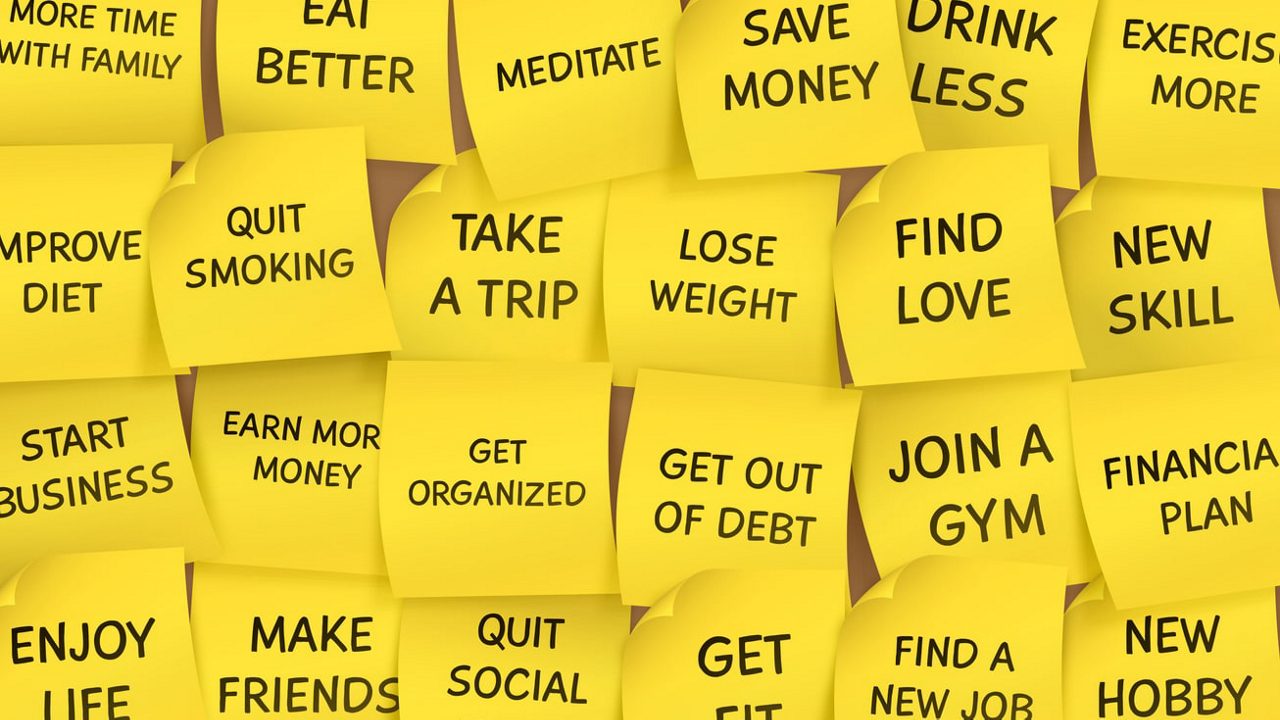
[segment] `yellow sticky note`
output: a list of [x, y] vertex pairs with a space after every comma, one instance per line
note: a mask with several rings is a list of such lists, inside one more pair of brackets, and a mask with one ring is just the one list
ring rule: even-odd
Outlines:
[[1115, 178], [1096, 178], [1067, 206], [1057, 223], [1061, 263], [1074, 322], [1086, 365], [1073, 373], [1075, 380], [1280, 355], [1280, 313], [1272, 274], [1262, 193], [1257, 189], [1171, 183]]
[[1280, 172], [1269, 159], [1280, 155], [1280, 135], [1272, 130], [1280, 113], [1280, 99], [1274, 95], [1280, 84], [1280, 56], [1274, 43], [1275, 28], [1280, 24], [1280, 5], [1268, 3], [1199, 2], [1195, 0], [1100, 0], [1089, 56], [1088, 89], [1091, 129], [1098, 175], [1203, 183], [1280, 187]]
[[0, 97], [6, 98], [9, 111], [0, 115], [0, 137], [6, 145], [171, 143], [175, 160], [186, 161], [205, 141], [201, 80], [201, 2], [197, 0], [122, 0], [108, 4], [12, 0], [0, 15]]
[[397, 664], [401, 603], [390, 594], [385, 578], [200, 564], [195, 567], [191, 603], [191, 630], [207, 716], [211, 719], [295, 716], [322, 719], [382, 718], [392, 720], [399, 717], [399, 688]]
[[152, 213], [152, 278], [158, 315], [169, 360], [176, 365], [207, 365], [385, 351], [399, 347], [382, 283], [370, 212], [362, 130], [352, 128], [233, 134], [215, 140], [179, 171]]
[[185, 546], [188, 560], [201, 559], [216, 551], [217, 544], [200, 496], [187, 451], [174, 381], [170, 376], [97, 380], [0, 384], [0, 440], [7, 449], [0, 457], [0, 583], [30, 561], [52, 553]]
[[696, 0], [687, 7], [676, 32], [677, 77], [681, 111], [693, 163], [700, 178], [738, 176], [887, 164], [905, 154], [923, 149], [908, 97], [903, 58], [892, 1], [797, 4], [776, 0]]
[[1280, 585], [1280, 567], [1258, 560], [1280, 554], [1280, 520], [1270, 510], [1280, 504], [1280, 491], [1271, 482], [1280, 467], [1275, 448], [1280, 427], [1274, 408], [1280, 403], [1280, 365], [1273, 361], [1227, 364], [1079, 382], [1070, 386], [1073, 435], [1080, 495], [1097, 555], [1117, 608], [1128, 608]]
[[674, 36], [681, 10], [679, 0], [616, 0], [607, 4], [591, 0], [492, 0], [456, 4], [454, 10], [461, 81], [469, 121], [495, 195], [502, 200], [666, 168], [687, 158], [676, 94]]
[[188, 621], [182, 552], [176, 548], [122, 552], [55, 555], [35, 561], [6, 584], [0, 580], [0, 716], [13, 719], [62, 718], [81, 720], [113, 720], [159, 718], [204, 719]]
[[400, 640], [400, 675], [403, 679], [404, 719], [413, 720], [479, 716], [491, 720], [621, 720], [621, 667], [623, 647], [630, 629], [630, 609], [615, 595], [558, 597], [450, 598], [405, 600]]
[[1079, 117], [1086, 58], [1098, 0], [1047, 0], [1028, 5], [1018, 0], [989, 0], [977, 6], [933, 0], [896, 0], [911, 97], [926, 148], [936, 150], [1013, 145], [1048, 145], [1050, 153], [1050, 176], [1055, 186], [1079, 188]]
[[0, 285], [8, 289], [0, 310], [0, 382], [171, 374], [156, 317], [147, 260], [150, 245], [147, 224], [151, 208], [169, 180], [171, 148], [165, 145], [109, 146], [0, 147], [0, 165], [6, 169], [0, 184]]
[[1046, 566], [969, 558], [936, 556], [918, 559], [881, 580], [852, 608], [840, 633], [835, 675], [836, 719], [859, 720], [891, 716], [965, 720], [976, 718], [1056, 720], [1062, 719], [1062, 610], [1064, 577], [1061, 569]]
[[1064, 719], [1069, 720], [1098, 720], [1123, 717], [1190, 718], [1216, 717], [1256, 718], [1275, 717], [1280, 711], [1280, 657], [1277, 653], [1276, 597], [1270, 589], [1118, 612], [1101, 579], [1083, 590], [1067, 611], [1064, 623]]
[[261, 2], [257, 0], [221, 0], [217, 5], [217, 72], [223, 122], [227, 133], [359, 125], [366, 128], [368, 156], [372, 159], [427, 163], [453, 163], [454, 151], [448, 83], [448, 0], [309, 0], [302, 2]]
[[615, 384], [633, 386], [637, 368], [646, 367], [831, 386], [839, 384], [830, 255], [838, 197], [838, 177], [810, 174], [698, 181], [687, 166], [673, 170], [613, 182], [609, 203], [604, 263], [606, 323]]
[[384, 416], [385, 440], [381, 466], [381, 521], [388, 571], [397, 597], [617, 594], [618, 588], [610, 505], [608, 465], [609, 370], [608, 364], [392, 361], [388, 366]]
[[854, 381], [859, 386], [1070, 369], [1082, 366], [1063, 285], [1056, 248], [1045, 148], [1033, 146], [928, 152], [907, 156], [880, 172], [854, 199], [838, 225], [832, 259], [836, 298], [844, 346]]
[[832, 720], [832, 671], [840, 625], [848, 606], [848, 587], [843, 572], [776, 570], [708, 570], [682, 582], [644, 615], [626, 645], [623, 660], [623, 707], [626, 720], [666, 720], [670, 718], [779, 719]]
[[208, 509], [223, 550], [207, 559], [211, 562], [360, 574], [385, 574], [378, 517], [378, 474], [386, 361], [384, 354], [206, 367], [198, 372], [191, 433], [191, 455]]
[[847, 572], [847, 520], [850, 461], [859, 409], [860, 391], [645, 370], [641, 370], [630, 417], [620, 473], [617, 513], [618, 557], [624, 602], [649, 606], [679, 583], [701, 570], [720, 568], [800, 568]]
[[1087, 582], [1099, 574], [1079, 500], [1071, 443], [1067, 372], [872, 387], [864, 390], [853, 457], [853, 476], [862, 518], [878, 570], [883, 576], [918, 558], [929, 555], [952, 555], [1044, 563], [1065, 567], [1067, 583]]
[[515, 200], [499, 201], [494, 196], [478, 154], [473, 150], [459, 154], [457, 167], [439, 167], [408, 193], [391, 222], [387, 253], [387, 292], [403, 349], [392, 357], [403, 360], [505, 360], [538, 359], [585, 362], [606, 360], [601, 268], [608, 183], [599, 183]]

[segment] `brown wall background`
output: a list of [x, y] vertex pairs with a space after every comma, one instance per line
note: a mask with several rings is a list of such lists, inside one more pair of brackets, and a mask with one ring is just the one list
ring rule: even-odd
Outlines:
[[[367, 160], [371, 210], [380, 259], [385, 266], [387, 235], [392, 215], [407, 192], [433, 169], [435, 165]], [[216, 54], [216, 22], [217, 0], [203, 0], [201, 65], [207, 140], [223, 135], [217, 79]], [[850, 488], [848, 553], [851, 596], [855, 601], [879, 579], [856, 500]], [[455, 149], [461, 152], [475, 147], [460, 85], [451, 2], [449, 37], [449, 78]], [[622, 451], [634, 391], [630, 388], [614, 387], [610, 412], [610, 482], [615, 499]], [[1280, 285], [1280, 190], [1263, 190], [1273, 273]], [[1083, 77], [1079, 156], [1081, 182], [1086, 183], [1096, 175]], [[840, 213], [880, 167], [827, 170], [841, 178], [839, 209]], [[177, 377], [177, 382], [185, 429], [189, 439], [192, 402], [199, 372], [193, 368], [193, 375]], [[1061, 211], [1075, 194], [1075, 190], [1055, 187], [1051, 189], [1055, 214]], [[849, 382], [847, 363], [841, 350], [840, 366], [844, 381]], [[1083, 586], [1074, 586], [1067, 589], [1065, 600], [1068, 604]], [[642, 607], [633, 611], [633, 621], [643, 613]]]

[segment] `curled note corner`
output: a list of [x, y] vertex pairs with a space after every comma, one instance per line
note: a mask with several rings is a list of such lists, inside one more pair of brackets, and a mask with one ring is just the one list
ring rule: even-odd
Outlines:
[[[79, 553], [67, 553], [45, 556], [29, 562], [0, 584], [0, 608], [20, 606], [19, 589], [23, 590], [23, 596], [35, 586], [40, 586], [49, 578], [57, 579], [59, 574], [65, 571], [64, 566], [79, 564], [72, 559], [91, 560], [94, 556], [119, 555], [120, 550]], [[184, 564], [184, 550], [180, 548], [151, 548], [122, 551], [135, 554], [172, 555], [172, 563], [180, 567]], [[35, 590], [34, 594], [38, 597], [41, 593]]]
[[1056, 223], [1060, 224], [1075, 216], [1086, 215], [1094, 210], [1095, 196], [1100, 185], [1107, 182], [1107, 178], [1096, 177], [1091, 180], [1074, 195], [1058, 216]]
[[40, 561], [32, 561], [15, 573], [0, 586], [0, 607], [5, 607], [16, 606], [18, 603], [17, 597], [18, 593], [18, 589], [22, 582], [22, 579], [29, 569]]
[[[981, 559], [977, 557], [925, 555], [886, 575], [861, 596], [854, 606], [855, 611], [878, 602], [889, 602], [928, 593], [930, 585], [951, 585], [956, 589], [968, 587], [970, 581], [985, 578], [1000, 578], [1001, 572], [1017, 578], [1053, 578], [1052, 587], [1066, 589], [1066, 569], [1058, 565], [1046, 565], [1015, 561]], [[978, 590], [979, 594], [988, 592]], [[962, 589], [958, 592], [970, 592]]]
[[1083, 590], [1075, 597], [1070, 605], [1067, 609], [1068, 613], [1078, 608], [1088, 604], [1104, 601], [1109, 598], [1109, 593], [1107, 589], [1105, 579], [1099, 577], [1085, 586]]

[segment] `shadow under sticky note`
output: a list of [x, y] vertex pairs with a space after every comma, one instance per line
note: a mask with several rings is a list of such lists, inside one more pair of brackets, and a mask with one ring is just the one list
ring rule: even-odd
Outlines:
[[621, 720], [621, 657], [630, 626], [630, 611], [615, 595], [558, 597], [449, 598], [406, 600], [402, 625], [399, 670], [403, 682], [404, 720], [426, 720], [443, 717], [482, 717], [491, 720]]
[[849, 469], [861, 393], [856, 391], [647, 370], [640, 371], [620, 472], [617, 519], [618, 557], [624, 602], [649, 606], [682, 581], [703, 569], [826, 569], [846, 576]]
[[681, 113], [693, 163], [699, 178], [730, 177], [888, 164], [905, 154], [924, 150], [908, 96], [902, 51], [892, 2], [826, 3], [802, 6], [776, 0], [694, 0], [686, 9], [676, 32], [677, 77]]
[[675, 588], [646, 613], [627, 642], [623, 658], [623, 707], [626, 720], [665, 720], [676, 717], [767, 717], [782, 709], [781, 717], [832, 720], [832, 678], [839, 627], [848, 607], [848, 587], [842, 573], [810, 570], [715, 570], [698, 573]]
[[491, 0], [482, 3], [458, 2], [454, 7], [461, 85], [477, 147], [497, 198], [506, 200], [670, 167], [687, 159], [676, 93], [674, 35], [680, 12], [679, 0], [615, 0], [606, 4], [591, 0]]
[[1106, 717], [1208, 717], [1219, 714], [1237, 717], [1271, 717], [1280, 711], [1280, 657], [1276, 652], [1276, 603], [1273, 588], [1250, 592], [1120, 611], [1116, 609], [1103, 581], [1095, 581], [1080, 594], [1067, 611], [1064, 623], [1064, 719], [1082, 720]]
[[614, 383], [633, 386], [638, 367], [834, 386], [838, 381], [830, 255], [839, 188], [837, 177], [819, 173], [711, 180], [697, 180], [688, 166], [613, 182], [610, 192], [604, 257], [605, 307], [610, 357], [615, 367]]
[[167, 145], [0, 147], [0, 165], [5, 173], [0, 185], [0, 216], [6, 219], [5, 239], [0, 242], [0, 286], [10, 289], [0, 309], [0, 382], [165, 375], [175, 374], [165, 354], [152, 295], [148, 261], [152, 245], [147, 225], [151, 208], [169, 181], [172, 149]]
[[398, 597], [588, 595], [617, 594], [617, 563], [611, 526], [607, 435], [610, 397], [609, 366], [605, 363], [392, 361], [388, 366], [380, 486], [380, 513], [387, 566], [392, 585]]
[[171, 364], [209, 365], [387, 351], [400, 347], [383, 287], [369, 207], [363, 132], [359, 127], [227, 135], [210, 143], [177, 173], [152, 213], [152, 281], [162, 334]]
[[1083, 363], [1075, 338], [1061, 276], [1054, 233], [1046, 148], [1037, 146], [927, 152], [906, 156], [880, 172], [854, 199], [839, 223], [831, 259], [842, 340], [856, 386], [1013, 374], [1077, 368]]
[[380, 0], [376, 3], [328, 2], [281, 3], [252, 0], [219, 0], [217, 7], [217, 68], [222, 117], [227, 133], [363, 125], [367, 134], [367, 152], [369, 159], [452, 164], [454, 156], [448, 73], [448, 0]]
[[1280, 362], [1253, 361], [1075, 382], [1070, 387], [1074, 451], [1081, 499], [1099, 562], [1116, 606], [1121, 609], [1276, 586], [1280, 581], [1280, 567], [1260, 560], [1280, 554], [1280, 521], [1270, 510], [1280, 502], [1280, 491], [1272, 482], [1280, 465], [1272, 442], [1280, 430], [1274, 409], [1280, 402]]
[[47, 556], [29, 565], [0, 590], [0, 632], [5, 650], [0, 657], [0, 715], [6, 718], [204, 718], [188, 619], [181, 549], [159, 549]]
[[397, 662], [401, 605], [391, 594], [385, 578], [196, 564], [192, 585], [191, 628], [207, 715], [211, 718], [256, 718], [275, 713], [344, 720], [399, 717]]
[[1099, 573], [1077, 492], [1068, 401], [1069, 374], [1061, 372], [869, 387], [864, 389], [853, 459], [854, 481], [862, 517], [879, 570], [883, 575], [927, 555], [953, 555], [1049, 564], [1066, 568], [1066, 583], [1091, 581]]
[[1267, 239], [1263, 193], [1255, 189], [1099, 177], [1090, 182], [1068, 205], [1056, 223], [1062, 268], [1076, 332], [1085, 358], [1085, 366], [1072, 372], [1076, 380], [1280, 355], [1280, 316]]
[[386, 360], [383, 354], [205, 367], [200, 369], [192, 418], [191, 453], [203, 495], [223, 549], [207, 560], [230, 564], [375, 575], [386, 574], [378, 516], [378, 481]]
[[113, 144], [162, 143], [173, 145], [173, 157], [180, 162], [189, 159], [205, 141], [202, 89], [202, 9], [200, 0], [130, 0], [107, 7], [93, 3], [12, 1], [0, 17], [0, 38], [4, 39], [5, 58], [0, 67], [0, 96], [6, 100], [7, 111], [0, 114], [0, 137], [6, 145]]
[[403, 348], [392, 356], [398, 360], [504, 360], [537, 359], [587, 362], [606, 361], [602, 273], [601, 268], [606, 207], [609, 200], [609, 184], [600, 183], [503, 202], [495, 198], [476, 150], [460, 153], [457, 166], [437, 168], [410, 191], [395, 212], [388, 239], [386, 288]]
[[955, 720], [978, 717], [1033, 717], [1042, 720], [1059, 720], [1062, 716], [1062, 569], [1045, 566], [966, 558], [925, 556], [886, 576], [855, 605], [841, 629], [835, 679], [836, 719], [861, 720], [898, 713], [904, 707], [918, 708], [922, 716]]
[[15, 449], [0, 458], [0, 583], [33, 559], [53, 553], [185, 546], [187, 560], [203, 559], [217, 550], [217, 543], [201, 499], [187, 451], [173, 378], [161, 377], [0, 384], [0, 436], [14, 439]]

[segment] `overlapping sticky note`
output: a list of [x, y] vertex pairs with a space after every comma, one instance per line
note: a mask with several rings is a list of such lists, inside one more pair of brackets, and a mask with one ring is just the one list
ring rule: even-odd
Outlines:
[[832, 716], [832, 671], [840, 625], [848, 605], [848, 589], [844, 574], [838, 572], [772, 569], [768, 570], [713, 570], [701, 572], [681, 583], [645, 614], [626, 644], [623, 660], [623, 704], [626, 720], [663, 720], [680, 717], [831, 720]]
[[981, 717], [1056, 720], [1062, 717], [1062, 570], [1047, 566], [968, 558], [924, 557], [885, 577], [856, 604], [841, 629], [835, 676], [836, 719], [859, 720], [890, 716], [913, 716], [953, 720], [970, 720]]
[[217, 54], [218, 88], [224, 127], [230, 133], [363, 124], [367, 132], [367, 155], [373, 159], [428, 163], [452, 163], [454, 151], [448, 82], [448, 0], [311, 1], [299, 3], [263, 3], [252, 0], [224, 0], [217, 4]]
[[1280, 518], [1271, 510], [1280, 504], [1280, 489], [1273, 483], [1280, 466], [1275, 444], [1280, 425], [1275, 409], [1280, 403], [1280, 364], [1273, 361], [1226, 364], [1078, 382], [1071, 385], [1072, 426], [1080, 495], [1098, 558], [1116, 607], [1127, 608], [1251, 590], [1280, 584], [1280, 567], [1260, 560], [1280, 554]]
[[385, 355], [365, 355], [202, 368], [198, 373], [191, 434], [192, 458], [208, 510], [221, 542], [222, 551], [208, 558], [211, 562], [362, 574], [385, 574], [378, 517], [378, 473], [386, 361]]
[[165, 145], [106, 146], [8, 147], [0, 149], [0, 163], [5, 169], [0, 200], [0, 285], [8, 289], [0, 306], [0, 382], [171, 374], [156, 317], [147, 262], [150, 240], [146, 229], [151, 207], [169, 180], [171, 148]]
[[461, 81], [471, 128], [497, 198], [504, 199], [567, 188], [668, 167], [686, 158], [676, 91], [674, 35], [680, 12], [679, 0], [619, 0], [606, 4], [590, 0], [492, 0], [482, 3], [457, 3], [454, 10]]
[[676, 32], [677, 75], [681, 112], [693, 162], [700, 178], [740, 176], [887, 164], [905, 154], [923, 149], [908, 95], [902, 54], [892, 2], [818, 3], [803, 5], [774, 0], [697, 0], [688, 6]]
[[23, 0], [12, 0], [0, 15], [0, 35], [5, 53], [0, 64], [0, 97], [5, 97], [8, 110], [0, 115], [0, 135], [5, 145], [171, 143], [175, 160], [186, 161], [205, 140], [201, 79], [201, 3], [197, 0], [120, 0], [109, 4]]
[[157, 311], [169, 361], [176, 365], [207, 365], [385, 351], [399, 347], [383, 287], [370, 214], [362, 130], [355, 128], [232, 134], [213, 141], [177, 173], [151, 216], [151, 272]]
[[184, 546], [188, 560], [205, 558], [218, 548], [189, 462], [173, 378], [162, 377], [0, 384], [0, 434], [11, 448], [0, 457], [0, 583], [6, 580], [30, 561], [51, 553]]
[[1280, 108], [1269, 95], [1280, 81], [1280, 61], [1274, 41], [1274, 28], [1280, 24], [1280, 5], [1269, 3], [1206, 3], [1193, 0], [1100, 0], [1089, 57], [1088, 90], [1092, 141], [1099, 175], [1204, 183], [1280, 187], [1280, 171], [1269, 159], [1280, 153], [1280, 136], [1272, 130], [1280, 117]]
[[1048, 145], [1050, 153], [1050, 178], [1055, 186], [1079, 188], [1079, 119], [1085, 64], [1098, 0], [1051, 0], [1030, 5], [1014, 0], [990, 0], [976, 7], [967, 3], [921, 2], [917, 0], [896, 0], [910, 94], [926, 148], [937, 150], [1012, 145]]
[[624, 602], [649, 606], [689, 576], [708, 568], [805, 568], [847, 573], [847, 517], [850, 461], [858, 415], [860, 392], [649, 370], [640, 371], [621, 465], [617, 513], [618, 558]]
[[973, 150], [936, 151], [907, 156], [877, 174], [854, 199], [839, 223], [832, 255], [836, 299], [844, 345], [854, 382], [859, 386], [1069, 369], [1082, 366], [1065, 295], [1055, 243], [1045, 147], [1028, 146]]
[[1087, 364], [1072, 375], [1081, 379], [1280, 355], [1280, 314], [1271, 267], [1262, 192], [1252, 189], [1097, 177], [1067, 206], [1057, 224], [1061, 262], [1076, 332]]
[[873, 387], [864, 390], [853, 457], [853, 477], [863, 522], [878, 569], [883, 576], [922, 556], [953, 555], [1045, 563], [1065, 567], [1067, 583], [1087, 582], [1099, 574], [1077, 492], [1068, 403], [1069, 378], [1065, 372]]
[[382, 578], [335, 574], [198, 564], [194, 573], [191, 604], [191, 629], [206, 712], [210, 718], [249, 718], [297, 715], [318, 718], [397, 718], [399, 709], [397, 658], [401, 607]]
[[440, 167], [425, 178], [403, 199], [392, 221], [387, 252], [387, 291], [403, 349], [392, 357], [407, 360], [501, 360], [538, 359], [573, 361], [601, 361], [606, 359], [601, 263], [609, 185], [600, 183], [515, 200], [497, 201], [475, 150], [460, 153], [457, 167]]
[[1280, 657], [1277, 653], [1276, 598], [1272, 588], [1191, 601], [1118, 611], [1100, 579], [1086, 588], [1069, 607], [1064, 621], [1064, 719], [1071, 720], [1129, 717], [1272, 717], [1280, 712]]
[[621, 666], [623, 646], [630, 628], [630, 609], [620, 603], [618, 596], [582, 596], [562, 597], [448, 598], [406, 600], [401, 628], [399, 670], [403, 688], [403, 719], [422, 720], [444, 717], [483, 717], [491, 720], [564, 719], [621, 720]]
[[835, 176], [812, 174], [698, 181], [687, 167], [614, 182], [610, 193], [604, 264], [606, 323], [616, 384], [633, 385], [637, 368], [646, 367], [832, 386], [839, 380], [835, 342], [830, 258], [839, 184]]
[[388, 572], [397, 597], [617, 594], [618, 580], [611, 521], [608, 467], [609, 365], [601, 363], [431, 362], [395, 361], [388, 365], [380, 480], [380, 514]]
[[143, 718], [204, 718], [188, 623], [182, 552], [176, 548], [119, 552], [54, 555], [33, 562], [18, 575], [0, 582], [0, 715], [6, 718], [64, 718], [77, 720]]

